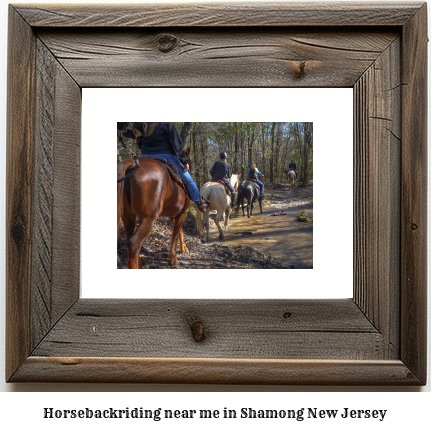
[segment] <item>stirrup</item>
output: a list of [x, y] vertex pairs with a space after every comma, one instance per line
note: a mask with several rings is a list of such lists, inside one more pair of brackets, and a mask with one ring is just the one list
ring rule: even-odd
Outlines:
[[209, 207], [210, 205], [210, 201], [201, 196], [200, 195], [200, 200], [203, 200]]
[[194, 201], [199, 211], [203, 212], [202, 213], [206, 211], [209, 206], [210, 208], [210, 204], [209, 201], [206, 200], [206, 203], [202, 203], [201, 200], [197, 200], [199, 201]]

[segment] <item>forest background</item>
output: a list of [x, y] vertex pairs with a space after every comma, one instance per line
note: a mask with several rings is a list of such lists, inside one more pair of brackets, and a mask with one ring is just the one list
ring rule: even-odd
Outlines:
[[[184, 148], [191, 147], [192, 175], [199, 188], [211, 178], [209, 171], [214, 163], [219, 160], [219, 155], [223, 150], [228, 156], [227, 162], [232, 166], [233, 174], [241, 174], [241, 179], [245, 180], [249, 163], [254, 162], [259, 170], [265, 177], [265, 181], [270, 183], [279, 182], [286, 178], [285, 172], [291, 160], [295, 160], [301, 185], [307, 185], [313, 177], [313, 123], [309, 122], [173, 122], [180, 135]], [[117, 162], [131, 157], [131, 153], [124, 148], [117, 136]], [[136, 154], [141, 155], [134, 139], [124, 139], [125, 144]]]

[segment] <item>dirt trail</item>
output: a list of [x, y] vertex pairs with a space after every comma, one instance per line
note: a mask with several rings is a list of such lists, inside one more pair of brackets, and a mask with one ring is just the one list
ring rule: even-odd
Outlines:
[[293, 266], [296, 268], [312, 268], [313, 264], [313, 222], [308, 223], [300, 222], [296, 218], [304, 212], [308, 217], [312, 218], [313, 214], [311, 205], [305, 205], [298, 207], [290, 208], [283, 205], [272, 207], [265, 206], [263, 209], [263, 214], [258, 213], [252, 215], [250, 219], [247, 219], [247, 214], [244, 219], [241, 213], [231, 218], [231, 222], [223, 244], [228, 245], [247, 245], [265, 254], [269, 254], [275, 257], [283, 264]]
[[[231, 268], [280, 269], [287, 268], [311, 268], [313, 264], [313, 225], [312, 221], [313, 209], [313, 186], [300, 187], [290, 191], [286, 184], [266, 185], [263, 215], [257, 207], [250, 219], [242, 216], [242, 209], [238, 215], [232, 214], [225, 240], [218, 239], [218, 231], [214, 223], [211, 223], [209, 243], [205, 243], [198, 237], [193, 213], [189, 213], [183, 227], [184, 237], [190, 253], [178, 254], [179, 265], [174, 268], [183, 269], [212, 268], [226, 269]], [[161, 217], [156, 223], [152, 233], [144, 243], [140, 255], [146, 269], [169, 268], [167, 253], [169, 249], [171, 230], [171, 221]], [[128, 256], [123, 232], [121, 232], [121, 238], [118, 243], [118, 252], [124, 268]], [[304, 212], [311, 218], [307, 223], [298, 222], [296, 217]]]

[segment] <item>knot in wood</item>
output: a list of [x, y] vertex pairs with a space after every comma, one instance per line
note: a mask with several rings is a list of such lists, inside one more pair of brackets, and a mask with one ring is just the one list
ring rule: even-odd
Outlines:
[[20, 223], [16, 223], [12, 225], [11, 230], [11, 235], [16, 244], [20, 245], [24, 240], [26, 235], [24, 226]]
[[306, 61], [301, 61], [294, 66], [296, 66], [294, 69], [297, 78], [301, 78], [305, 77], [307, 70], [306, 72], [307, 65]]
[[411, 230], [417, 230], [418, 229], [418, 225], [416, 223], [412, 223], [411, 226]]
[[205, 340], [206, 336], [206, 329], [204, 324], [201, 320], [194, 316], [188, 316], [187, 320], [192, 334], [193, 339], [197, 342], [201, 342]]
[[161, 35], [157, 38], [158, 50], [164, 53], [167, 53], [171, 51], [178, 45], [179, 41], [179, 40], [176, 36], [169, 34], [165, 34]]

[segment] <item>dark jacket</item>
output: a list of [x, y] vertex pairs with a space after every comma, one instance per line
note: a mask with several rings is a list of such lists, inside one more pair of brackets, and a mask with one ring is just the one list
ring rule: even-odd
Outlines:
[[220, 180], [224, 182], [229, 182], [229, 180], [232, 176], [232, 171], [231, 167], [227, 162], [219, 161], [213, 165], [213, 166], [210, 171], [210, 173], [212, 176], [212, 181]]
[[155, 155], [162, 154], [168, 154], [175, 155], [180, 161], [184, 165], [188, 163], [188, 160], [183, 149], [181, 139], [174, 125], [170, 125], [167, 123], [159, 123], [154, 130], [153, 134], [148, 137], [141, 136], [138, 140], [138, 145], [141, 150], [142, 154], [151, 154]]
[[250, 168], [248, 172], [248, 178], [250, 179], [257, 180], [258, 178], [258, 172], [254, 169]]
[[293, 169], [296, 170], [297, 168], [296, 169], [296, 164], [293, 162], [292, 161], [289, 165], [289, 169]]

